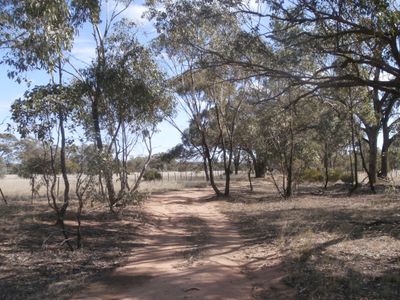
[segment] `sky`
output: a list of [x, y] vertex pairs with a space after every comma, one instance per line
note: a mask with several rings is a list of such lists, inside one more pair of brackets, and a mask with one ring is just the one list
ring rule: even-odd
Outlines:
[[[7, 71], [11, 68], [0, 64], [0, 130], [3, 131], [6, 127], [8, 123], [12, 123], [10, 109], [11, 104], [17, 99], [21, 97], [28, 88], [26, 83], [19, 84], [7, 77]], [[74, 42], [74, 46], [71, 52], [71, 61], [78, 65], [82, 66], [86, 63], [89, 64], [94, 55], [95, 44], [91, 35], [90, 25], [86, 25], [79, 29], [79, 33]], [[141, 43], [147, 45], [156, 35], [156, 30], [148, 20], [142, 17], [147, 8], [140, 1], [136, 1], [121, 15], [132, 20], [137, 24], [137, 37]], [[177, 144], [181, 142], [181, 136], [178, 130], [165, 121], [158, 126], [158, 131], [153, 137], [153, 153], [163, 152], [173, 147]], [[42, 71], [33, 71], [26, 74], [27, 79], [31, 82], [31, 87], [49, 83], [49, 75]], [[186, 115], [178, 112], [174, 120], [180, 128], [186, 128], [188, 125], [188, 119]], [[110, 0], [107, 7], [103, 7], [102, 12], [103, 19], [107, 12], [111, 11], [115, 4]], [[141, 155], [146, 153], [144, 145], [139, 145], [135, 150], [135, 155]], [[160, 67], [163, 63], [159, 59]]]

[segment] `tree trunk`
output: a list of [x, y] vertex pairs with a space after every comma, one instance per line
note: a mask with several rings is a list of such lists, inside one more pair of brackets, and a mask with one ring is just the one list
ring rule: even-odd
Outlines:
[[358, 160], [356, 148], [355, 129], [354, 119], [352, 115], [351, 118], [351, 134], [352, 150], [354, 158], [354, 170], [352, 163], [351, 165], [353, 177], [353, 187], [352, 189], [353, 191], [358, 188], [359, 184], [358, 179]]
[[254, 189], [253, 188], [251, 177], [252, 170], [252, 166], [250, 162], [248, 163], [249, 167], [247, 175], [248, 175], [248, 179], [250, 188], [250, 190], [252, 193]]
[[[58, 114], [59, 122], [59, 126], [61, 138], [60, 153], [60, 166], [63, 179], [64, 183], [64, 187], [63, 204], [58, 212], [58, 222], [62, 230], [67, 245], [72, 252], [73, 248], [69, 240], [68, 235], [65, 226], [64, 221], [65, 215], [69, 205], [69, 197], [70, 185], [67, 172], [66, 163], [66, 139], [64, 123], [65, 119], [65, 112], [62, 106], [60, 106]], [[62, 75], [61, 60], [59, 60], [59, 81], [60, 89], [62, 86]]]
[[382, 126], [383, 130], [383, 139], [381, 157], [381, 168], [379, 174], [379, 176], [383, 178], [387, 178], [389, 170], [388, 161], [388, 153], [391, 142], [389, 134], [389, 129], [387, 125], [387, 122], [383, 122]]
[[64, 123], [64, 115], [62, 111], [60, 110], [59, 116], [60, 122], [61, 143], [60, 154], [60, 163], [61, 171], [64, 183], [64, 198], [63, 205], [61, 208], [60, 213], [63, 218], [64, 216], [69, 204], [69, 193], [70, 187], [66, 166], [66, 155], [65, 151], [66, 145], [66, 141]]
[[325, 142], [324, 147], [324, 162], [325, 176], [325, 180], [324, 189], [327, 189], [328, 184], [329, 180], [329, 163], [328, 146], [327, 142]]
[[[98, 107], [98, 91], [92, 100], [92, 116], [93, 126], [95, 138], [96, 146], [99, 153], [101, 157], [103, 153], [103, 144], [101, 135], [100, 122]], [[113, 181], [113, 173], [112, 169], [108, 164], [108, 158], [104, 158], [107, 160], [101, 164], [101, 170], [104, 176], [104, 180], [105, 180], [110, 210], [112, 210], [114, 205], [116, 201], [115, 196], [115, 191]]]
[[369, 151], [368, 169], [370, 174], [370, 178], [369, 178], [372, 184], [376, 184], [377, 174], [377, 158], [378, 152], [377, 143], [377, 139], [379, 131], [379, 127], [377, 126], [366, 127], [366, 132], [368, 137]]
[[211, 185], [214, 191], [217, 196], [222, 196], [222, 194], [221, 192], [216, 185], [213, 172], [213, 168], [211, 155], [207, 144], [206, 142], [206, 138], [204, 132], [200, 132], [202, 133], [202, 146], [204, 150], [204, 156], [207, 161], [208, 165], [209, 178], [210, 182]]
[[287, 163], [287, 176], [285, 193], [285, 197], [288, 198], [292, 196], [293, 173], [293, 164], [294, 146], [294, 142], [293, 131], [291, 127], [290, 130], [290, 135], [291, 143], [289, 156], [289, 160]]
[[208, 169], [207, 164], [207, 160], [205, 156], [203, 156], [203, 167], [205, 175], [206, 181], [209, 182], [210, 180]]
[[209, 173], [210, 181], [210, 183], [214, 191], [217, 196], [222, 196], [222, 194], [221, 192], [216, 185], [213, 173], [212, 159], [211, 158], [209, 154], [207, 157]]
[[257, 160], [253, 160], [255, 174], [255, 178], [264, 178], [266, 173], [266, 165], [264, 161]]
[[[362, 145], [362, 143], [360, 139], [359, 139], [358, 143], [359, 143], [360, 154], [362, 162], [363, 167], [367, 174], [369, 179], [369, 183], [371, 191], [375, 194], [376, 193], [374, 185], [373, 176], [370, 172], [370, 170], [367, 166], [363, 152]], [[376, 174], [375, 175], [376, 177]]]
[[235, 175], [238, 175], [239, 167], [240, 163], [241, 151], [239, 148], [236, 152], [235, 150], [234, 162], [233, 160], [234, 164], [234, 169]]
[[248, 155], [249, 155], [252, 162], [255, 174], [255, 178], [264, 178], [266, 174], [267, 165], [265, 161], [258, 158], [256, 156], [251, 149], [244, 149]]
[[230, 193], [230, 185], [231, 173], [231, 169], [233, 157], [233, 148], [232, 141], [230, 141], [229, 145], [229, 149], [227, 165], [225, 169], [226, 180], [225, 181], [225, 196], [228, 197]]

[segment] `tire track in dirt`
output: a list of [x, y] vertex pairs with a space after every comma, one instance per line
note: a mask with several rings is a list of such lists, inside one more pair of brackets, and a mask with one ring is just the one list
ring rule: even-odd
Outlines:
[[245, 252], [242, 247], [243, 241], [238, 232], [225, 216], [219, 212], [217, 201], [211, 201], [212, 194], [208, 191], [202, 190], [188, 190], [152, 196], [146, 203], [145, 210], [151, 221], [143, 229], [141, 233], [144, 238], [145, 247], [135, 249], [127, 264], [116, 269], [99, 280], [92, 283], [72, 299], [138, 299], [142, 300], [159, 299], [167, 300], [188, 299], [205, 299], [209, 300], [226, 299], [239, 299], [243, 300], [254, 299], [254, 283], [248, 275], [243, 271], [248, 263]]

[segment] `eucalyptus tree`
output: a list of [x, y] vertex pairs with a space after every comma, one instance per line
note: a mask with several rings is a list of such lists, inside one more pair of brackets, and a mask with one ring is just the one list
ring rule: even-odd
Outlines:
[[[214, 64], [213, 55], [205, 54], [202, 48], [208, 46], [219, 51], [230, 50], [225, 47], [228, 40], [233, 42], [240, 29], [236, 19], [227, 13], [219, 13], [223, 6], [217, 2], [213, 2], [208, 6], [199, 1], [167, 1], [163, 2], [166, 8], [165, 14], [157, 9], [158, 1], [153, 1], [149, 16], [156, 20], [156, 26], [159, 32], [157, 44], [168, 55], [168, 59], [181, 67], [175, 69], [175, 78], [171, 81], [180, 97], [183, 109], [193, 121], [201, 138], [199, 150], [206, 163], [211, 185], [217, 195], [229, 195], [230, 179], [234, 151], [236, 147], [234, 140], [237, 120], [243, 101], [238, 91], [244, 83], [239, 80], [245, 74], [239, 74], [237, 68], [229, 66], [219, 66]], [[225, 189], [223, 194], [214, 182], [213, 167], [214, 155], [219, 148], [221, 152], [221, 158], [223, 162], [225, 171]], [[175, 18], [175, 13], [180, 13], [179, 18]], [[209, 128], [211, 123], [215, 124], [213, 128]]]
[[378, 174], [381, 177], [386, 178], [390, 169], [389, 163], [390, 149], [394, 142], [398, 139], [400, 134], [399, 125], [400, 120], [398, 114], [398, 108], [399, 106], [398, 97], [392, 94], [386, 92], [382, 95], [377, 94], [381, 108], [381, 117], [382, 135], [381, 158], [381, 165], [380, 170]]
[[190, 119], [190, 127], [184, 132], [182, 132], [183, 139], [191, 144], [203, 158], [204, 170], [208, 176], [211, 185], [216, 195], [223, 195], [215, 182], [214, 173], [214, 162], [216, 158], [216, 154], [220, 140], [220, 135], [214, 130], [218, 126], [216, 122], [213, 101], [207, 98], [205, 91], [207, 84], [205, 73], [201, 71], [187, 71], [180, 77], [174, 80], [177, 91], [180, 97], [182, 107], [187, 113]]
[[[68, 232], [65, 227], [64, 220], [66, 212], [70, 203], [69, 184], [66, 167], [66, 155], [65, 150], [67, 137], [64, 130], [67, 122], [67, 116], [64, 112], [70, 110], [70, 94], [65, 87], [51, 85], [35, 87], [32, 91], [27, 91], [23, 97], [16, 100], [12, 106], [12, 119], [18, 125], [17, 129], [22, 138], [33, 136], [41, 142], [44, 150], [43, 155], [44, 162], [50, 162], [40, 166], [40, 171], [46, 184], [48, 202], [50, 206], [57, 213], [57, 223], [60, 227], [65, 238], [66, 243], [72, 251], [73, 249], [68, 237]], [[59, 162], [60, 169], [64, 180], [64, 190], [62, 203], [60, 205], [56, 191], [57, 177], [57, 162]], [[58, 142], [61, 138], [61, 144]]]
[[[173, 101], [169, 94], [164, 75], [158, 68], [151, 50], [140, 44], [136, 38], [133, 23], [125, 19], [117, 20], [123, 10], [128, 8], [132, 1], [128, 1], [122, 10], [115, 9], [111, 14], [110, 19], [106, 21], [104, 28], [95, 23], [92, 24], [96, 45], [96, 54], [92, 63], [87, 69], [76, 70], [74, 86], [80, 95], [81, 101], [77, 115], [88, 137], [93, 141], [96, 146], [100, 163], [100, 184], [104, 178], [107, 191], [106, 195], [111, 211], [127, 192], [131, 192], [128, 182], [127, 160], [133, 148], [141, 138], [148, 150], [148, 157], [145, 166], [149, 163], [152, 151], [151, 144], [151, 138], [155, 130], [156, 124], [172, 111]], [[120, 191], [116, 194], [113, 178], [113, 172], [118, 173], [121, 185]], [[141, 175], [133, 189], [137, 188]]]
[[18, 141], [14, 134], [8, 133], [0, 133], [0, 176], [4, 174], [6, 169], [6, 165], [11, 163], [15, 155], [14, 151], [13, 151]]
[[272, 152], [268, 142], [268, 138], [265, 132], [266, 128], [265, 119], [270, 117], [264, 113], [266, 112], [265, 107], [267, 104], [261, 100], [267, 93], [267, 83], [262, 79], [260, 80], [249, 80], [247, 88], [243, 92], [242, 97], [244, 97], [245, 101], [242, 108], [242, 112], [239, 117], [237, 126], [236, 137], [239, 148], [246, 152], [250, 158], [256, 178], [264, 178], [268, 169], [276, 168], [276, 162], [272, 156]]
[[45, 69], [46, 71], [55, 70], [58, 64], [59, 58], [63, 56], [64, 51], [70, 50], [78, 27], [89, 19], [93, 20], [98, 20], [99, 16], [99, 6], [97, 0], [78, 0], [74, 1], [66, 0], [47, 1], [35, 0], [0, 0], [0, 47], [3, 51], [3, 56], [0, 61], [10, 66], [9, 76], [13, 78], [21, 79], [20, 72], [24, 72], [32, 69]]
[[[295, 88], [287, 89], [287, 84], [284, 79], [279, 80], [269, 80], [262, 83], [257, 89], [256, 94], [264, 95], [268, 93], [278, 95], [267, 101], [261, 101], [256, 105], [257, 112], [252, 114], [256, 118], [249, 123], [244, 125], [250, 129], [244, 131], [260, 137], [256, 139], [253, 147], [261, 153], [265, 165], [265, 169], [268, 170], [275, 186], [282, 197], [287, 198], [292, 196], [295, 184], [300, 178], [302, 171], [313, 165], [318, 164], [318, 151], [313, 139], [318, 122], [322, 106], [316, 97], [303, 98], [299, 101], [297, 96], [305, 92], [300, 88]], [[280, 184], [275, 177], [276, 171], [282, 176], [282, 181]]]
[[[295, 26], [301, 30], [301, 34], [291, 40], [284, 40], [288, 45], [294, 47], [303, 46], [298, 42], [314, 45], [311, 49], [316, 54], [324, 58], [323, 63], [314, 73], [302, 78], [310, 84], [314, 84], [319, 87], [329, 87], [367, 86], [394, 94], [399, 96], [398, 84], [400, 77], [399, 26], [400, 17], [398, 1], [393, 0], [365, 1], [338, 1], [334, 0], [318, 1], [298, 0], [286, 5], [279, 1], [268, 1], [273, 9], [272, 17], [283, 21], [282, 31]], [[387, 75], [379, 78], [365, 77], [362, 73], [346, 72], [332, 74], [329, 70], [345, 69], [349, 65], [372, 68], [379, 68]]]
[[[211, 159], [215, 159], [214, 158], [215, 151], [210, 151], [210, 148], [214, 149], [215, 144], [213, 139], [209, 139], [207, 144], [203, 143], [204, 139], [201, 137], [203, 136], [202, 131], [199, 131], [198, 120], [202, 121], [203, 117], [198, 118], [190, 120], [189, 127], [183, 130], [181, 130], [178, 126], [174, 126], [181, 131], [181, 136], [182, 142], [186, 150], [188, 158], [202, 157], [201, 158], [206, 181], [209, 182], [210, 178], [208, 167], [208, 163], [207, 156], [208, 158], [208, 153], [212, 153]], [[203, 116], [208, 112], [204, 111], [200, 114]], [[200, 126], [201, 129], [206, 127]]]
[[[66, 118], [66, 112], [61, 104], [56, 105], [57, 99], [63, 93], [61, 85], [63, 84], [61, 67], [64, 61], [64, 53], [71, 49], [77, 28], [88, 19], [98, 20], [98, 2], [94, 0], [74, 1], [48, 1], [28, 0], [24, 1], [4, 0], [0, 2], [1, 11], [0, 16], [0, 46], [4, 52], [1, 62], [9, 65], [11, 69], [8, 73], [9, 77], [14, 78], [19, 82], [23, 78], [20, 73], [33, 69], [43, 69], [51, 75], [52, 86], [38, 88], [29, 95], [24, 95], [31, 100], [17, 102], [14, 106], [13, 117], [19, 124], [19, 130], [25, 132], [31, 130], [43, 140], [46, 135], [49, 140], [47, 145], [51, 150], [53, 163], [55, 158], [51, 135], [51, 128], [56, 122], [48, 109], [44, 109], [42, 99], [36, 96], [41, 95], [48, 100], [52, 98], [53, 103], [48, 106], [57, 110], [58, 125], [61, 142], [59, 158], [65, 187], [63, 205], [59, 207], [52, 192], [53, 202], [52, 206], [57, 213], [58, 222], [66, 239], [68, 246], [72, 251], [72, 247], [68, 240], [63, 219], [69, 204], [69, 183], [66, 170], [65, 156], [66, 136], [64, 125]], [[30, 122], [37, 118], [42, 127], [41, 129], [31, 127]], [[20, 108], [25, 105], [30, 106], [29, 113]], [[57, 69], [59, 76], [57, 84], [54, 78]], [[46, 114], [47, 126], [42, 118]], [[55, 184], [53, 179], [52, 187]], [[44, 110], [40, 111], [41, 106]]]
[[264, 178], [268, 167], [272, 167], [271, 160], [271, 152], [267, 145], [262, 126], [260, 122], [258, 107], [251, 106], [247, 106], [239, 119], [238, 123], [237, 136], [239, 147], [249, 155], [256, 178]]
[[[208, 45], [196, 48], [213, 55], [218, 64], [226, 63], [239, 65], [256, 74], [270, 77], [291, 79], [293, 84], [307, 85], [315, 89], [335, 87], [364, 86], [399, 95], [398, 87], [400, 71], [399, 24], [400, 20], [399, 3], [395, 0], [340, 1], [334, 0], [298, 0], [287, 2], [276, 0], [257, 1], [255, 6], [249, 1], [184, 1], [184, 5], [178, 4], [171, 0], [159, 1], [166, 7], [165, 11], [158, 13], [157, 20], [161, 31], [174, 30], [184, 22], [189, 26], [199, 18], [211, 18], [217, 15], [224, 16], [228, 15], [238, 20], [242, 32], [232, 44], [230, 40], [225, 41], [229, 51], [220, 51]], [[274, 54], [276, 46], [298, 51], [302, 60], [310, 58], [318, 60], [319, 64], [315, 65], [313, 71], [284, 68], [278, 62]], [[348, 66], [380, 68], [386, 75], [378, 79], [353, 72], [335, 72]], [[242, 55], [232, 55], [236, 50]], [[218, 2], [218, 10], [213, 9]], [[195, 45], [193, 41], [188, 45]], [[180, 11], [183, 5], [184, 11]], [[288, 59], [294, 58], [288, 55]]]
[[[324, 171], [324, 188], [326, 189], [330, 180], [330, 168], [333, 164], [332, 163], [334, 154], [344, 150], [348, 147], [350, 139], [349, 135], [350, 129], [349, 131], [348, 113], [340, 106], [336, 105], [330, 106], [326, 105], [326, 107], [322, 107], [316, 122], [314, 138], [313, 138], [317, 143], [317, 147], [320, 153], [320, 157]], [[355, 158], [357, 161], [357, 156]]]

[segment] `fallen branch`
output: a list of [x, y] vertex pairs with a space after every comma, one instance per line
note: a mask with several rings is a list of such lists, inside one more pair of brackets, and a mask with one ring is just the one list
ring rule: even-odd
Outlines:
[[274, 185], [278, 192], [280, 196], [280, 197], [284, 199], [285, 197], [284, 193], [282, 192], [277, 183], [273, 174], [273, 171], [269, 171], [271, 177]]
[[[44, 240], [42, 244], [42, 248], [45, 249], [46, 246], [48, 241], [51, 237], [57, 233], [63, 233], [63, 230], [56, 230], [58, 231], [54, 231], [50, 233], [48, 237]], [[67, 243], [69, 239], [64, 239], [62, 243], [61, 241], [61, 246], [65, 244], [66, 241]], [[66, 231], [67, 233], [74, 234], [74, 232]]]

